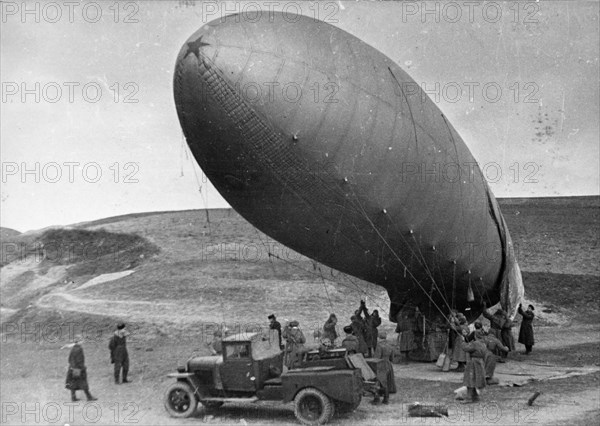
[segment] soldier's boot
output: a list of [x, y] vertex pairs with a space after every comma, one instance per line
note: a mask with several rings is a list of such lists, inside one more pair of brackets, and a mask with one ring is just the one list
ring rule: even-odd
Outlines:
[[[371, 403], [375, 405], [380, 403], [380, 392], [383, 390], [379, 388], [380, 389], [375, 390], [374, 397], [374, 398]], [[380, 384], [379, 386], [381, 386]]]
[[384, 394], [382, 402], [384, 404], [389, 404], [389, 389], [385, 389], [384, 392]]
[[95, 401], [98, 399], [94, 397], [93, 397], [89, 391], [90, 390], [86, 390], [84, 391], [88, 401]]
[[71, 390], [71, 401], [73, 402], [78, 401], [78, 398], [76, 396], [76, 392], [75, 390]]
[[127, 379], [128, 374], [128, 370], [127, 368], [123, 368], [123, 378], [122, 383], [131, 383], [131, 381]]
[[479, 402], [479, 396], [477, 392], [476, 388], [468, 388], [468, 392], [470, 397], [471, 402]]

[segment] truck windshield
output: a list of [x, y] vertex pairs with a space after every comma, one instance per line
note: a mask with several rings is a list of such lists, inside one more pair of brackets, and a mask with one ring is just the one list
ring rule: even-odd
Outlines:
[[249, 343], [240, 343], [238, 344], [229, 344], [225, 346], [225, 354], [227, 359], [238, 358], [249, 358], [250, 356]]

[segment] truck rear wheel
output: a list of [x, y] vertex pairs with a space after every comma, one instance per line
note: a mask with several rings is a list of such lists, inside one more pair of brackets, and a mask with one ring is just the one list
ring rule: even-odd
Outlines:
[[319, 425], [326, 424], [333, 417], [334, 411], [334, 405], [327, 395], [315, 388], [305, 388], [296, 394], [294, 411], [296, 418], [302, 423], [308, 425]]
[[184, 382], [176, 382], [170, 385], [165, 394], [164, 403], [165, 408], [172, 417], [181, 418], [191, 417], [196, 412], [198, 401], [190, 385]]

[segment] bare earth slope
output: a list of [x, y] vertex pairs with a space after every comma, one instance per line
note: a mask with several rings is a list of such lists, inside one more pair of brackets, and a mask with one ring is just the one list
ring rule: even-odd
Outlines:
[[[264, 327], [268, 313], [276, 313], [280, 320], [298, 319], [309, 340], [332, 311], [346, 322], [361, 298], [387, 318], [388, 302], [385, 290], [321, 266], [267, 238], [231, 210], [213, 210], [135, 214], [74, 225], [66, 229], [12, 235], [3, 240], [1, 279], [2, 313], [1, 403], [18, 405], [17, 425], [36, 423], [33, 415], [21, 420], [20, 411], [22, 402], [63, 403], [68, 395], [63, 386], [67, 351], [59, 349], [74, 332], [83, 332], [92, 391], [100, 396], [101, 424], [121, 424], [127, 415], [143, 424], [188, 424], [168, 418], [161, 405], [162, 388], [170, 382], [164, 376], [192, 353], [206, 353], [206, 342], [217, 323], [240, 329]], [[526, 287], [526, 297], [536, 305], [536, 344], [532, 358], [512, 354], [512, 366], [544, 365], [558, 372], [589, 370], [592, 374], [529, 384], [522, 388], [489, 388], [484, 401], [496, 401], [502, 410], [501, 424], [515, 424], [515, 404], [522, 403], [538, 387], [545, 395], [539, 399], [538, 423], [567, 421], [582, 424], [598, 421], [598, 384], [599, 322], [599, 197], [556, 199], [517, 199], [499, 200], [516, 245]], [[395, 371], [403, 386], [389, 407], [372, 408], [364, 402], [354, 415], [336, 419], [337, 424], [396, 424], [402, 404], [417, 400], [450, 404], [458, 376], [443, 381], [422, 379], [436, 372], [431, 364], [415, 364], [415, 368]], [[130, 341], [133, 383], [130, 387], [113, 387], [106, 343], [117, 319], [126, 321], [134, 333]], [[247, 423], [296, 423], [288, 407], [234, 406], [215, 412], [201, 414], [202, 422], [240, 424], [242, 417]], [[471, 422], [457, 410], [454, 419], [459, 423], [485, 422], [482, 406]], [[74, 424], [85, 424], [83, 405], [75, 410]], [[394, 338], [394, 325], [386, 320], [381, 326]]]

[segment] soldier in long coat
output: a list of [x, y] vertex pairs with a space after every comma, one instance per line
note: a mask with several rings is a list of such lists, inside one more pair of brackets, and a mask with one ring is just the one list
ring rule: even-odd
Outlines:
[[282, 336], [286, 341], [285, 365], [290, 369], [299, 362], [299, 357], [302, 353], [306, 340], [304, 335], [299, 326], [299, 322], [294, 320], [286, 325], [283, 331]]
[[455, 372], [464, 372], [467, 360], [467, 356], [462, 346], [463, 334], [466, 330], [468, 336], [469, 331], [466, 318], [463, 314], [459, 313], [457, 315], [451, 314], [450, 319], [450, 326], [455, 334], [451, 359], [459, 364]]
[[409, 359], [409, 354], [416, 346], [414, 341], [415, 317], [415, 311], [401, 311], [398, 312], [396, 319], [397, 324], [396, 328], [396, 332], [399, 333], [398, 338], [398, 350], [404, 354], [405, 361]]
[[87, 380], [87, 369], [85, 365], [85, 359], [80, 337], [76, 338], [74, 343], [71, 348], [68, 359], [68, 368], [65, 387], [71, 391], [71, 400], [74, 402], [79, 400], [76, 397], [76, 391], [80, 390], [84, 391], [88, 401], [93, 401], [98, 399], [93, 397], [89, 391], [89, 388]]
[[360, 310], [357, 310], [351, 318], [351, 323], [353, 334], [357, 337], [358, 341], [358, 352], [364, 355], [368, 355], [368, 347], [366, 343], [366, 326], [364, 321], [360, 315]]
[[468, 335], [468, 329], [462, 329], [462, 341], [460, 344], [463, 350], [468, 355], [463, 378], [463, 383], [467, 388], [468, 395], [473, 403], [479, 400], [477, 389], [483, 389], [486, 385], [486, 377], [484, 360], [487, 349], [485, 345], [480, 341], [476, 340], [467, 343], [465, 339]]
[[115, 384], [119, 384], [119, 379], [122, 369], [122, 383], [131, 383], [128, 379], [129, 359], [126, 343], [126, 339], [129, 333], [125, 328], [125, 323], [119, 323], [116, 330], [111, 338], [109, 342], [109, 346], [111, 361], [114, 365], [114, 376]]
[[[512, 333], [512, 329], [513, 323], [506, 312], [502, 310], [501, 311], [504, 316], [504, 322], [501, 328], [501, 341], [504, 346], [508, 347], [509, 351], [515, 351], [514, 337]], [[501, 351], [502, 358], [507, 358], [508, 352]]]
[[381, 324], [381, 319], [378, 310], [374, 310], [372, 315], [369, 314], [365, 302], [361, 301], [360, 311], [364, 313], [365, 319], [365, 339], [368, 350], [368, 355], [369, 357], [373, 355], [377, 345], [378, 337], [378, 328]]
[[504, 346], [501, 341], [496, 338], [492, 335], [486, 335], [485, 332], [477, 330], [474, 334], [476, 340], [480, 340], [486, 345], [487, 351], [484, 361], [486, 374], [486, 380], [488, 384], [494, 384], [498, 382], [494, 378], [494, 374], [497, 362], [497, 355], [494, 353], [501, 352], [508, 352], [508, 347]]
[[280, 322], [277, 321], [275, 316], [276, 315], [272, 314], [268, 316], [269, 322], [269, 329], [274, 331], [277, 333], [278, 339], [278, 343], [281, 350], [285, 349], [282, 343], [282, 331]]
[[385, 404], [389, 402], [389, 393], [396, 393], [397, 391], [392, 361], [393, 361], [393, 347], [387, 340], [387, 333], [383, 331], [378, 334], [378, 343], [374, 353], [374, 357], [384, 360], [386, 364], [388, 373], [385, 385], [383, 403]]
[[337, 319], [336, 315], [332, 313], [328, 319], [325, 323], [323, 327], [323, 332], [322, 339], [328, 338], [333, 345], [335, 345], [335, 341], [338, 337], [336, 330]]
[[521, 303], [518, 308], [518, 313], [523, 316], [522, 322], [520, 328], [518, 342], [525, 345], [526, 350], [525, 354], [528, 355], [532, 352], [532, 347], [534, 344], [534, 336], [532, 323], [534, 318], [534, 308], [532, 304], [528, 305], [528, 309], [525, 311], [523, 311]]

